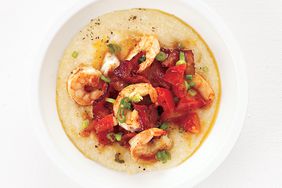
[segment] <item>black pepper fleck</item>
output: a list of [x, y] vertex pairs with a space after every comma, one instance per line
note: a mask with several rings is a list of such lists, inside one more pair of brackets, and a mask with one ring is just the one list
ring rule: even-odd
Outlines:
[[143, 168], [143, 171], [147, 170], [145, 169], [147, 168]]
[[129, 17], [128, 21], [133, 21], [137, 19], [137, 16], [133, 16], [133, 15]]

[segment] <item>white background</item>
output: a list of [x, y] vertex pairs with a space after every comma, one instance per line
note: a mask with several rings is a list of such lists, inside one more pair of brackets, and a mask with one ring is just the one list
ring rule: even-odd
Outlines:
[[[248, 70], [249, 86], [249, 104], [247, 117], [240, 137], [232, 152], [222, 165], [208, 178], [197, 187], [282, 187], [282, 60], [282, 0], [203, 0], [221, 16], [236, 37], [244, 53]], [[0, 120], [0, 187], [7, 188], [37, 188], [58, 187], [79, 188], [80, 186], [64, 175], [50, 160], [40, 146], [30, 124], [28, 114], [28, 88], [31, 66], [42, 41], [55, 20], [79, 0], [0, 0]]]

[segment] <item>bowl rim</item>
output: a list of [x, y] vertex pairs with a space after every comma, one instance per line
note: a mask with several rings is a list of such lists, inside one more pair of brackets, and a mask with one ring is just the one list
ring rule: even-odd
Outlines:
[[[77, 2], [58, 19], [57, 20], [50, 29], [42, 43], [38, 53], [33, 63], [33, 68], [31, 69], [30, 80], [30, 87], [29, 109], [30, 119], [32, 123], [35, 134], [38, 138], [39, 142], [50, 159], [72, 179], [76, 181], [80, 185], [84, 185], [69, 172], [65, 166], [60, 163], [57, 159], [58, 154], [49, 137], [44, 127], [44, 123], [41, 116], [40, 107], [39, 87], [40, 83], [40, 72], [42, 64], [44, 60], [44, 56], [53, 39], [64, 24], [75, 14], [91, 4], [103, 0], [83, 0]], [[240, 89], [238, 92], [238, 97], [241, 101], [240, 110], [238, 111], [237, 118], [238, 126], [232, 137], [211, 165], [203, 172], [202, 172], [200, 177], [195, 178], [194, 182], [189, 186], [193, 186], [205, 179], [215, 171], [223, 162], [231, 152], [239, 137], [244, 124], [248, 105], [248, 82], [246, 65], [240, 48], [231, 31], [227, 27], [214, 10], [200, 0], [192, 2], [197, 10], [206, 17], [206, 18], [214, 27], [228, 46], [228, 47], [232, 48], [232, 59], [236, 60], [236, 73], [240, 79]], [[193, 0], [176, 0], [180, 2], [185, 3]], [[186, 182], [182, 185], [184, 186]]]

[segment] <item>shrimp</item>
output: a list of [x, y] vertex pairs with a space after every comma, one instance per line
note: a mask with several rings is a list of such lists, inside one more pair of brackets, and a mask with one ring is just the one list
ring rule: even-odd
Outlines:
[[99, 90], [101, 72], [91, 67], [87, 67], [87, 66], [82, 65], [80, 66], [74, 70], [72, 72], [68, 79], [67, 86], [67, 90], [69, 95], [76, 103], [80, 105], [85, 106], [91, 105], [93, 101], [99, 98], [104, 92], [100, 89]]
[[206, 101], [212, 102], [214, 100], [215, 94], [211, 86], [210, 85], [200, 74], [196, 73], [195, 72], [195, 76], [194, 74], [192, 80], [195, 84], [194, 88], [197, 89], [202, 96]]
[[101, 72], [106, 76], [108, 75], [108, 73], [112, 71], [120, 65], [120, 61], [119, 60], [115, 55], [108, 52], [108, 54], [107, 52], [104, 58], [103, 63], [103, 64], [101, 68]]
[[[153, 104], [157, 102], [157, 92], [150, 83], [140, 83], [138, 84], [133, 84], [128, 86], [121, 91], [116, 99], [114, 104], [113, 105], [113, 109], [115, 117], [118, 117], [122, 99], [127, 98], [129, 98], [133, 103], [136, 98], [141, 101], [143, 99], [142, 96], [144, 96], [149, 95]], [[139, 116], [137, 111], [136, 110], [130, 111], [131, 110], [126, 110], [124, 116], [125, 114], [125, 122], [119, 122], [119, 125], [125, 129], [132, 132], [139, 130], [140, 130], [141, 126], [139, 122]]]
[[[139, 133], [131, 139], [129, 140], [130, 148], [131, 155], [134, 160], [139, 161], [143, 159], [155, 159], [155, 156], [158, 151], [165, 150], [169, 150], [172, 146], [172, 140], [167, 136], [167, 132], [161, 129], [157, 128], [150, 128]], [[153, 140], [154, 137], [161, 137], [157, 139]]]
[[150, 35], [146, 35], [142, 37], [141, 38], [141, 39], [129, 54], [126, 59], [129, 60], [130, 60], [140, 52], [143, 51], [147, 52], [146, 53], [146, 60], [139, 65], [139, 69], [138, 71], [139, 73], [142, 72], [148, 67], [152, 64], [155, 58], [160, 51], [160, 45], [158, 40], [156, 36]]

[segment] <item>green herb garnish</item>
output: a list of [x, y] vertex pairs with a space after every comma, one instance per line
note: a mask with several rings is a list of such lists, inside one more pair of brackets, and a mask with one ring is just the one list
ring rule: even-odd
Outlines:
[[135, 96], [130, 97], [130, 100], [135, 103], [137, 103], [143, 100], [143, 97], [138, 93], [134, 95]]
[[113, 104], [114, 102], [115, 104], [115, 99], [111, 98], [106, 98], [105, 101], [106, 101]]
[[156, 57], [156, 61], [157, 60], [162, 62], [166, 60], [167, 56], [167, 54], [163, 52], [159, 52]]
[[193, 79], [193, 75], [185, 75], [186, 80], [192, 80]]
[[161, 161], [161, 162], [165, 163], [172, 158], [171, 157], [171, 156], [169, 152], [164, 150], [162, 151], [157, 152], [156, 156], [155, 156], [157, 160]]
[[118, 110], [117, 114], [117, 118], [119, 122], [119, 123], [123, 123], [127, 120], [126, 119], [124, 112], [124, 108], [121, 108], [121, 106]]
[[100, 79], [107, 83], [110, 83], [111, 79], [110, 81], [110, 78], [106, 77], [103, 75], [102, 74], [100, 78], [102, 78]]
[[114, 134], [115, 140], [117, 141], [121, 141], [122, 137], [122, 133], [116, 133], [118, 134]]
[[167, 130], [169, 126], [170, 125], [166, 122], [165, 122], [161, 124], [159, 128], [165, 130]]
[[196, 96], [197, 94], [197, 92], [195, 90], [191, 89], [189, 89], [188, 92], [191, 96]]
[[179, 61], [176, 62], [176, 65], [179, 65], [186, 64], [185, 57], [185, 56], [184, 52], [180, 52], [179, 57]]
[[189, 90], [190, 88], [190, 86], [188, 82], [186, 81], [184, 81], [184, 83], [186, 90]]
[[140, 64], [144, 62], [145, 60], [146, 62], [146, 57], [147, 56], [143, 55], [138, 59], [138, 63]]
[[108, 139], [112, 142], [114, 142], [113, 136], [114, 138], [114, 133], [108, 133], [106, 137], [108, 138], [106, 139]]
[[127, 109], [131, 109], [131, 105], [130, 100], [128, 97], [126, 97], [122, 99], [120, 103], [120, 108]]
[[110, 53], [115, 54], [119, 53], [121, 51], [121, 47], [118, 45], [114, 43], [111, 43], [107, 45]]
[[72, 53], [72, 57], [76, 59], [78, 57], [79, 53], [77, 51], [73, 51]]
[[83, 120], [82, 123], [81, 128], [82, 126], [82, 130], [83, 129], [87, 128], [89, 124], [89, 120]]

